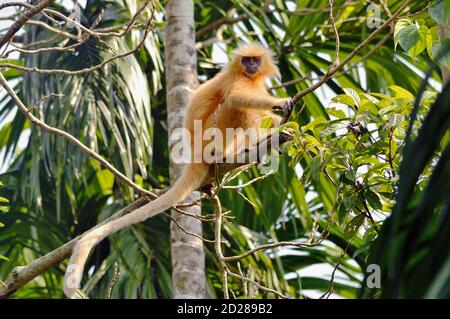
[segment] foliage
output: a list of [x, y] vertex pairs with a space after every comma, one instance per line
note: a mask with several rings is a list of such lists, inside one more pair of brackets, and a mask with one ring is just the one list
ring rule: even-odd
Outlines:
[[[442, 46], [442, 42], [439, 37], [438, 30], [441, 26], [446, 26], [450, 20], [450, 4], [444, 0], [429, 2], [427, 7], [429, 15], [421, 13], [413, 15], [409, 18], [398, 20], [395, 26], [394, 39], [395, 45], [400, 44], [403, 50], [408, 53], [411, 57], [415, 58], [426, 49], [428, 56], [432, 59], [437, 55]], [[442, 65], [450, 66], [450, 53], [442, 61]]]
[[[383, 271], [381, 296], [393, 298], [448, 298], [450, 294], [449, 286], [450, 280], [449, 260], [450, 252], [448, 245], [450, 231], [449, 227], [450, 219], [448, 214], [450, 205], [449, 199], [450, 189], [450, 146], [449, 142], [450, 134], [450, 83], [448, 83], [423, 121], [416, 138], [410, 141], [410, 136], [406, 136], [406, 143], [404, 157], [400, 167], [400, 179], [398, 187], [397, 200], [391, 216], [383, 226], [383, 230], [370, 255], [370, 262], [379, 264]], [[372, 296], [374, 292], [366, 289], [365, 296]], [[417, 108], [413, 111], [413, 118]], [[417, 97], [420, 101], [421, 94]]]
[[[7, 206], [4, 205], [7, 205], [9, 202], [9, 200], [3, 197], [0, 197], [0, 210], [2, 213], [6, 213], [9, 210]], [[10, 260], [6, 257], [0, 254], [0, 261], [9, 262]], [[0, 223], [0, 230], [5, 226], [1, 221]], [[5, 284], [4, 282], [0, 280], [0, 285], [4, 285]], [[0, 182], [0, 186], [3, 186], [2, 182], [1, 184]]]
[[[391, 210], [395, 200], [394, 195], [395, 191], [396, 177], [408, 124], [407, 116], [411, 112], [415, 97], [409, 92], [397, 86], [391, 86], [392, 96], [378, 93], [358, 93], [351, 89], [344, 89], [346, 94], [336, 96], [332, 101], [349, 106], [348, 114], [341, 109], [334, 107], [327, 108], [327, 113], [331, 115], [329, 120], [319, 117], [302, 127], [294, 137], [294, 141], [289, 147], [289, 154], [292, 158], [290, 165], [294, 166], [301, 162], [305, 168], [301, 178], [302, 184], [320, 183], [324, 177], [333, 185], [333, 197], [329, 198], [327, 207], [347, 238], [357, 235], [360, 227], [367, 221], [368, 225], [363, 240], [364, 246], [358, 250], [358, 254], [364, 253], [370, 246], [373, 239], [376, 235], [379, 224]], [[428, 107], [435, 95], [428, 91], [419, 115], [420, 121], [428, 111]]]

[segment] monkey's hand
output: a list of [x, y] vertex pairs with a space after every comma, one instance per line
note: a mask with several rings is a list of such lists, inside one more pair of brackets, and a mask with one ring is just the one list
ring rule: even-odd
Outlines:
[[280, 103], [279, 104], [274, 106], [273, 109], [275, 111], [282, 111], [283, 113], [283, 117], [286, 117], [290, 115], [294, 106], [291, 97], [287, 98], [280, 99]]

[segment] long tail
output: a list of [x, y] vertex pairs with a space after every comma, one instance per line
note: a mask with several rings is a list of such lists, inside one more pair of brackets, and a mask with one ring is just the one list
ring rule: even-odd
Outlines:
[[170, 189], [155, 200], [143, 206], [129, 214], [112, 221], [89, 232], [78, 240], [74, 248], [65, 274], [64, 285], [64, 293], [69, 297], [73, 297], [80, 285], [84, 267], [90, 252], [95, 245], [108, 236], [130, 225], [141, 222], [171, 207], [184, 200], [189, 194], [200, 186], [206, 176], [208, 171], [203, 164], [188, 164], [179, 179]]

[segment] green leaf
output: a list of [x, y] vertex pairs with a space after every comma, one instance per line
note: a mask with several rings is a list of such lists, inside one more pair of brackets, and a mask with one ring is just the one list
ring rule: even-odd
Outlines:
[[408, 27], [412, 25], [412, 21], [408, 19], [401, 19], [399, 20], [398, 20], [395, 26], [394, 33], [394, 49], [396, 49], [400, 41], [400, 33], [406, 31], [401, 31]]
[[433, 26], [432, 28], [429, 28], [428, 33], [426, 37], [426, 46], [428, 55], [433, 59], [434, 59], [434, 55], [432, 51], [432, 49], [435, 44], [435, 42], [439, 42], [438, 32], [437, 30], [437, 26]]
[[336, 96], [330, 101], [337, 103], [339, 103], [344, 104], [349, 106], [354, 107], [355, 103], [353, 99], [349, 96], [344, 94], [341, 94]]
[[334, 133], [338, 130], [344, 127], [340, 124], [334, 124], [327, 127], [323, 130], [321, 131], [320, 135], [323, 137], [330, 135]]
[[392, 92], [393, 90], [394, 96], [398, 99], [402, 99], [410, 101], [410, 100], [414, 100], [415, 98], [413, 94], [401, 87], [396, 85], [389, 86], [389, 88]]
[[357, 232], [361, 226], [364, 221], [364, 215], [360, 214], [356, 216], [347, 224], [347, 225], [344, 232], [346, 238], [352, 238]]
[[378, 110], [376, 106], [372, 101], [365, 99], [363, 99], [360, 104], [361, 104], [360, 108], [358, 113], [362, 113], [362, 112], [366, 111], [372, 114], [377, 114], [378, 112]]
[[112, 188], [114, 181], [114, 176], [109, 170], [105, 169], [96, 172], [96, 174], [97, 180], [104, 194], [109, 192]]
[[[12, 68], [8, 68], [6, 69], [1, 71], [4, 77], [8, 80], [14, 79], [18, 77], [22, 74], [22, 72], [16, 69]], [[0, 60], [0, 63], [7, 63], [16, 65], [21, 66], [23, 66], [23, 63], [21, 61], [14, 59], [11, 59], [7, 60]]]
[[271, 117], [267, 117], [269, 118], [264, 119], [261, 124], [261, 128], [263, 129], [267, 129], [271, 127], [273, 122]]
[[279, 126], [278, 128], [279, 130], [292, 129], [295, 131], [298, 131], [299, 129], [299, 124], [296, 122], [290, 121], [286, 123]]
[[346, 206], [344, 205], [340, 205], [338, 209], [338, 215], [337, 213], [338, 219], [338, 223], [341, 224], [343, 223], [346, 217], [348, 212]]
[[353, 253], [352, 258], [355, 258], [361, 254], [364, 253], [364, 254], [368, 252], [370, 248], [370, 245], [368, 244], [367, 244], [363, 245], [363, 246], [359, 248]]
[[[448, 43], [450, 40], [446, 39], [448, 40], [440, 41], [435, 41], [430, 49], [433, 57], [437, 56], [445, 47], [446, 43]], [[448, 68], [450, 68], [450, 52], [447, 52], [442, 58], [439, 62], [439, 64]]]
[[408, 52], [413, 58], [417, 56], [425, 50], [427, 45], [428, 28], [425, 24], [424, 20], [420, 20], [416, 21], [416, 25], [418, 25], [419, 31], [419, 40]]
[[414, 22], [408, 19], [402, 19], [397, 22], [394, 33], [394, 38], [395, 48], [399, 44], [405, 52], [406, 52], [414, 58], [420, 54], [427, 47], [427, 43], [429, 43], [429, 31], [426, 25], [424, 20], [420, 19]]
[[334, 107], [328, 107], [326, 110], [328, 114], [332, 116], [340, 119], [344, 119], [348, 117], [347, 116], [343, 110], [339, 110]]
[[410, 52], [411, 49], [416, 56], [425, 49], [425, 44], [420, 45], [421, 38], [420, 27], [416, 24], [410, 24], [412, 25], [406, 26], [399, 30], [397, 34], [398, 38], [398, 42], [402, 48], [406, 52]]
[[429, 3], [428, 7], [428, 11], [431, 17], [439, 24], [443, 25], [447, 25], [450, 21], [450, 1], [446, 0], [442, 0], [438, 1], [433, 1]]
[[367, 191], [365, 194], [366, 199], [370, 206], [376, 210], [381, 210], [382, 208], [382, 204], [378, 195], [372, 191]]
[[358, 93], [354, 90], [350, 88], [344, 88], [343, 90], [346, 94], [347, 95], [352, 98], [353, 102], [354, 100], [354, 105], [358, 106], [359, 107], [361, 99]]
[[0, 259], [6, 261], [8, 261], [9, 263], [10, 259], [2, 255], [0, 255]]

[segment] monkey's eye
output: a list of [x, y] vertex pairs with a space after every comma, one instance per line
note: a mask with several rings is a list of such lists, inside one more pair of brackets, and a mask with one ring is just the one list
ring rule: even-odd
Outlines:
[[247, 65], [250, 61], [250, 59], [252, 58], [248, 57], [245, 56], [241, 58], [241, 63], [245, 65]]
[[261, 57], [253, 57], [254, 63], [255, 61], [258, 65], [261, 61]]
[[253, 57], [245, 56], [241, 58], [241, 63], [245, 65], [254, 64], [255, 64], [259, 65], [261, 62], [261, 57]]

